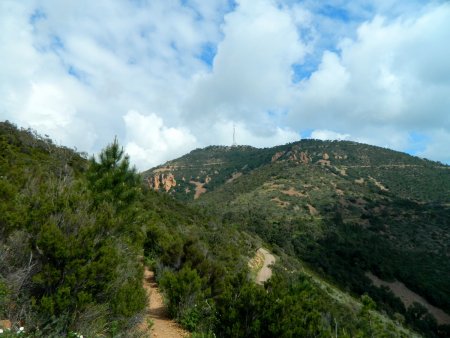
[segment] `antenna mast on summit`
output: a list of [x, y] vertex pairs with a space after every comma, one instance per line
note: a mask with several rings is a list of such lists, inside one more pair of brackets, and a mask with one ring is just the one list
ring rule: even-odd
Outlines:
[[237, 146], [236, 137], [236, 128], [234, 123], [233, 125], [233, 142], [232, 146], [234, 147]]

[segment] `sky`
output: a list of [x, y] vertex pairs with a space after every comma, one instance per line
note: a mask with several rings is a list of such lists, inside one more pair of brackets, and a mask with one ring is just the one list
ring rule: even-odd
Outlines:
[[269, 0], [77, 0], [0, 0], [0, 120], [9, 120], [20, 127], [31, 128], [61, 144], [91, 154], [97, 153], [116, 137], [139, 170], [144, 170], [180, 156], [194, 149], [211, 145], [232, 145], [234, 125], [237, 143], [267, 147], [307, 138], [351, 140], [381, 146], [450, 164], [450, 1], [388, 0], [321, 1]]

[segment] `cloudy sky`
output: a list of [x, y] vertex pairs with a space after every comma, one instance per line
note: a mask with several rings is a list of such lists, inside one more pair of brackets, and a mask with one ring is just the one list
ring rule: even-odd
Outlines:
[[117, 136], [139, 169], [146, 169], [199, 147], [214, 144], [230, 145], [235, 124], [238, 143], [259, 146], [271, 146], [310, 137], [322, 139], [348, 139], [391, 148], [450, 164], [450, 3], [446, 1], [387, 0], [323, 1], [302, 0], [77, 0], [0, 0], [0, 118], [49, 136], [57, 143], [73, 147], [91, 154], [97, 152]]

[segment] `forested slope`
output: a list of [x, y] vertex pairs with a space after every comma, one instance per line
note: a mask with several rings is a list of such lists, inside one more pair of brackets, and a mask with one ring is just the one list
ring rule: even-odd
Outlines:
[[339, 336], [410, 337], [416, 335], [377, 312], [375, 303], [366, 295], [359, 300], [348, 296], [303, 272], [301, 263], [281, 253], [272, 277], [264, 286], [256, 285], [249, 272], [248, 262], [263, 242], [257, 236], [211, 214], [207, 208], [188, 206], [166, 194], [150, 191], [144, 186], [116, 140], [96, 158], [88, 159], [70, 149], [56, 146], [50, 141], [29, 130], [21, 130], [8, 123], [0, 123], [0, 319], [11, 322], [14, 330], [25, 326], [22, 336], [39, 337], [72, 337], [82, 334], [89, 337], [109, 336], [140, 337], [135, 325], [141, 321], [146, 299], [142, 285], [143, 261], [156, 272], [157, 280], [165, 295], [171, 315], [185, 327], [204, 336], [231, 337], [320, 337]]
[[[386, 149], [352, 142], [304, 140], [292, 144], [264, 149], [248, 147], [209, 147], [197, 150], [145, 173], [144, 178], [150, 178], [154, 175], [173, 175], [177, 183], [167, 193], [183, 200], [193, 200], [192, 191], [188, 191], [193, 182], [201, 182], [205, 192], [195, 200], [195, 205], [214, 212], [225, 223], [259, 236], [282, 252], [301, 260], [319, 275], [355, 295], [367, 293], [375, 300], [380, 308], [391, 316], [401, 318], [428, 336], [448, 335], [448, 325], [439, 326], [420, 304], [405, 305], [387, 289], [376, 287], [368, 277], [374, 275], [387, 281], [399, 281], [434, 305], [450, 313], [450, 210], [449, 206], [450, 186], [450, 166]], [[440, 318], [440, 324], [448, 324], [448, 314]]]
[[88, 161], [71, 149], [55, 146], [49, 139], [45, 139], [28, 130], [18, 130], [10, 123], [1, 123], [0, 128], [1, 155], [0, 160], [0, 306], [0, 318], [10, 320], [14, 326], [24, 326], [30, 335], [59, 336], [75, 332], [90, 334], [94, 332], [112, 333], [129, 329], [134, 325], [133, 316], [145, 306], [144, 292], [141, 287], [142, 271], [137, 259], [145, 238], [145, 233], [141, 226], [140, 201], [141, 188], [138, 176], [129, 166], [127, 158], [123, 158], [117, 143], [110, 145], [99, 163], [93, 159]]

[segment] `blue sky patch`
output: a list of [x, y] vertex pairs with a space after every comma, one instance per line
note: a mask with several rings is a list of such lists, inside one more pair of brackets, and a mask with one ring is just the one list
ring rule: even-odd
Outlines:
[[68, 65], [67, 70], [67, 72], [68, 74], [84, 84], [89, 84], [88, 81], [87, 74], [81, 70], [72, 65]]
[[302, 139], [307, 138], [311, 138], [312, 132], [316, 129], [310, 128], [306, 128], [308, 129], [304, 129], [300, 131], [300, 134]]
[[228, 10], [231, 12], [235, 10], [237, 6], [237, 4], [235, 0], [228, 0]]
[[45, 13], [42, 9], [38, 8], [36, 8], [33, 13], [29, 18], [29, 20], [30, 24], [35, 25], [36, 23], [37, 22], [41, 20], [45, 20], [47, 17]]
[[293, 64], [291, 67], [293, 72], [292, 77], [292, 82], [294, 83], [298, 83], [303, 80], [308, 79], [314, 71], [316, 71], [318, 64], [318, 62], [312, 63], [314, 62], [309, 62], [307, 63], [297, 64]]
[[50, 48], [55, 51], [59, 50], [64, 49], [64, 44], [60, 37], [56, 35], [52, 35], [50, 38]]
[[212, 67], [214, 58], [217, 52], [217, 46], [212, 43], [209, 42], [202, 45], [201, 52], [199, 56], [200, 59], [210, 67]]
[[321, 7], [318, 13], [333, 19], [342, 21], [347, 22], [351, 20], [349, 13], [344, 9], [329, 5], [323, 5], [325, 6]]
[[182, 6], [186, 7], [193, 11], [194, 12], [196, 16], [195, 19], [197, 21], [201, 21], [199, 20], [205, 19], [203, 17], [197, 8], [196, 4], [191, 2], [190, 0], [181, 0], [180, 2]]
[[403, 151], [409, 154], [414, 155], [415, 155], [421, 152], [425, 151], [426, 147], [430, 142], [431, 141], [429, 137], [421, 133], [417, 132], [411, 132], [409, 135], [409, 147]]

